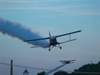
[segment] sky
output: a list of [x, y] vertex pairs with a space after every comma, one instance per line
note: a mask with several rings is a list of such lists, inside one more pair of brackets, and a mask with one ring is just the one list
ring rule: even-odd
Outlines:
[[[100, 39], [100, 0], [0, 0], [0, 18], [5, 19], [3, 20], [8, 20], [14, 23], [18, 23], [36, 33], [44, 37], [48, 37], [49, 35], [48, 31], [49, 32], [50, 31], [52, 36], [66, 33], [78, 30], [82, 30], [82, 32], [80, 33], [74, 34], [73, 33], [72, 38], [77, 38], [77, 40], [75, 41], [63, 44], [61, 44], [62, 48], [62, 50], [61, 50], [58, 48], [53, 48], [49, 53], [48, 49], [38, 48], [29, 48], [33, 46], [24, 42], [23, 42], [17, 38], [11, 37], [9, 35], [5, 35], [1, 33], [0, 34], [0, 62], [10, 63], [11, 58], [12, 59], [14, 63], [14, 64], [28, 66], [34, 67], [51, 69], [57, 66], [61, 65], [62, 64], [58, 61], [61, 60], [70, 60], [74, 59], [76, 60], [75, 63], [68, 65], [67, 65], [60, 69], [62, 70], [69, 71], [74, 71], [72, 70], [77, 69], [83, 65], [89, 63], [91, 63], [91, 61], [94, 63], [98, 63], [100, 60]], [[7, 67], [3, 65], [2, 64], [0, 70], [3, 75], [5, 75], [9, 73], [9, 67], [5, 68]], [[64, 41], [68, 40], [68, 37], [70, 36], [64, 36], [56, 39], [61, 42]], [[21, 68], [15, 68], [16, 71], [13, 73], [19, 73], [17, 74], [22, 75], [21, 72], [23, 72], [25, 70]], [[29, 75], [35, 74], [42, 71], [31, 70], [33, 72]], [[28, 69], [29, 70], [30, 72], [30, 69]]]

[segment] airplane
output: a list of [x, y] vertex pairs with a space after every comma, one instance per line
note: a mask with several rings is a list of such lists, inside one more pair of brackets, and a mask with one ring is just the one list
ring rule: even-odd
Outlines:
[[63, 60], [59, 61], [63, 63], [61, 64], [69, 64], [74, 63], [75, 60]]
[[[41, 47], [45, 48], [49, 48], [49, 52], [53, 47], [59, 47], [61, 49], [63, 48], [59, 45], [67, 42], [70, 42], [78, 39], [71, 39], [71, 34], [77, 33], [82, 31], [83, 30], [79, 30], [77, 31], [76, 31], [68, 33], [55, 36], [51, 36], [50, 31], [49, 33], [49, 37], [42, 38], [36, 39], [24, 40], [24, 42], [35, 41], [35, 42], [39, 40], [42, 40], [49, 39], [49, 46], [45, 47], [46, 46], [38, 46], [38, 45], [34, 47], [31, 48]], [[65, 36], [68, 35], [69, 35], [69, 40], [67, 41], [61, 42], [57, 42], [57, 38], [60, 37]]]

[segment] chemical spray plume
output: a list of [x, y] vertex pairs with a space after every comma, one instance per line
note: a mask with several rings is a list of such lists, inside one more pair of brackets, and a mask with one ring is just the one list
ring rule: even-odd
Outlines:
[[[29, 29], [25, 27], [24, 28], [21, 24], [10, 22], [12, 21], [3, 20], [5, 19], [0, 18], [0, 32], [5, 35], [6, 34], [12, 37], [15, 37], [23, 41], [26, 40], [34, 39], [41, 38], [43, 38], [41, 36], [33, 32]], [[50, 44], [45, 40], [40, 40], [36, 42], [32, 41], [27, 43], [31, 43], [33, 45], [37, 45], [41, 47], [46, 47]]]

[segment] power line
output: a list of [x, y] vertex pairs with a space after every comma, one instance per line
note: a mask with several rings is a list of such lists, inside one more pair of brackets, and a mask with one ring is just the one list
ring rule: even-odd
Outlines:
[[[39, 68], [35, 67], [31, 67], [19, 65], [15, 65], [13, 64], [12, 66], [24, 68], [34, 69], [41, 70], [51, 70], [49, 69]], [[0, 62], [1, 65], [6, 65], [10, 66], [11, 64]]]

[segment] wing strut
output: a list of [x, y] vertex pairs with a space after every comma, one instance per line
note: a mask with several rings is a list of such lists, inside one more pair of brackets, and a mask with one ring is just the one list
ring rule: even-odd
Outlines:
[[71, 40], [71, 33], [69, 36], [69, 40]]

